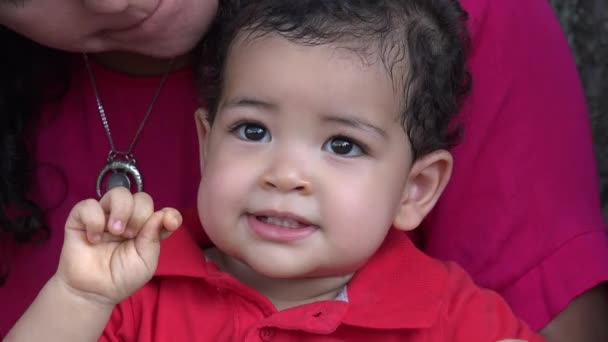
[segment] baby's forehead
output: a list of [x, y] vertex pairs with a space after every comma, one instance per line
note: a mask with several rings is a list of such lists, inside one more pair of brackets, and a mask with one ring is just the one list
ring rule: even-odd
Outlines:
[[392, 126], [401, 122], [400, 91], [395, 89], [395, 83], [381, 57], [376, 53], [365, 51], [363, 47], [342, 42], [333, 42], [324, 44], [306, 45], [275, 34], [268, 34], [261, 36], [249, 36], [239, 37], [228, 56], [227, 68], [224, 74], [224, 90], [220, 107], [227, 108], [226, 104], [237, 103], [256, 104], [255, 108], [273, 109], [269, 111], [280, 112], [284, 109], [311, 114], [311, 118], [334, 117], [330, 122], [337, 123], [342, 121], [334, 118], [347, 114], [372, 122], [381, 122]]
[[[246, 86], [243, 80], [243, 70], [250, 74], [252, 68], [265, 67], [267, 77], [259, 78], [258, 88], [263, 88], [265, 84], [276, 78], [278, 73], [286, 76], [285, 87], [291, 87], [298, 82], [298, 71], [306, 69], [306, 78], [311, 74], [316, 75], [316, 80], [327, 84], [318, 84], [320, 88], [326, 86], [343, 89], [337, 90], [340, 95], [350, 91], [365, 95], [376, 94], [381, 90], [384, 94], [382, 103], [383, 113], [388, 112], [393, 121], [402, 121], [405, 73], [404, 57], [397, 61], [396, 49], [392, 51], [390, 56], [382, 51], [378, 42], [363, 42], [350, 39], [312, 43], [287, 37], [275, 32], [259, 32], [243, 31], [236, 36], [228, 52], [224, 73], [224, 84], [241, 83], [242, 86]], [[284, 68], [286, 60], [294, 57], [299, 64], [290, 64], [291, 68]], [[264, 60], [260, 65], [259, 60]], [[366, 82], [362, 83], [363, 78]]]
[[[268, 43], [274, 39], [278, 39], [290, 42], [293, 49], [314, 48], [328, 50], [328, 58], [335, 58], [347, 60], [360, 69], [375, 68], [383, 73], [393, 84], [394, 90], [399, 94], [403, 94], [403, 89], [406, 83], [409, 70], [408, 57], [405, 44], [400, 44], [387, 39], [382, 40], [370, 38], [362, 39], [347, 36], [329, 41], [302, 38], [287, 36], [279, 32], [255, 31], [246, 28], [240, 30], [235, 36], [228, 51], [228, 58], [234, 51], [235, 46], [243, 46]], [[268, 45], [264, 48], [273, 48]]]

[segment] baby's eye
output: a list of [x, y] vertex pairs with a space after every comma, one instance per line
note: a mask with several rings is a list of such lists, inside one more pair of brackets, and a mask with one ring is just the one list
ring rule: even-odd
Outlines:
[[345, 137], [332, 137], [322, 146], [323, 150], [332, 153], [342, 156], [347, 157], [355, 157], [363, 155], [364, 151], [362, 147], [358, 144], [354, 142], [350, 139]]
[[259, 124], [251, 123], [244, 123], [237, 126], [233, 130], [238, 137], [243, 140], [249, 141], [262, 142], [269, 142], [271, 137], [270, 138], [270, 133], [266, 128]]

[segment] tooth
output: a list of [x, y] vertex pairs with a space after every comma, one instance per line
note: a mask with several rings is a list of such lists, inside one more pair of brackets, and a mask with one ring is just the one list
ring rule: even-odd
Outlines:
[[301, 226], [298, 222], [291, 219], [274, 217], [265, 217], [264, 220], [266, 223], [278, 226], [289, 228], [298, 228]]

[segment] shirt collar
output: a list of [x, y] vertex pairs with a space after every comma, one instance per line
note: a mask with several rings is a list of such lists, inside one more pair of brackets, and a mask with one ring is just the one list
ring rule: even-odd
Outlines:
[[[347, 287], [349, 301], [342, 322], [348, 325], [380, 329], [427, 328], [434, 324], [438, 317], [447, 292], [447, 284], [448, 276], [447, 269], [441, 262], [427, 256], [417, 249], [404, 232], [391, 229], [383, 244], [373, 257], [353, 277]], [[192, 234], [193, 228], [182, 227], [161, 244], [161, 255], [155, 276], [183, 276], [201, 278], [209, 278], [212, 265], [206, 262], [204, 254], [200, 246], [195, 243]], [[184, 222], [188, 224], [193, 222], [201, 229], [196, 218], [184, 216]]]
[[446, 267], [440, 262], [427, 256], [417, 249], [405, 233], [392, 228], [383, 244], [373, 257], [357, 272], [348, 285], [349, 307], [343, 322], [350, 325], [372, 328], [381, 329], [426, 328], [431, 326], [436, 322], [446, 295], [448, 275]]

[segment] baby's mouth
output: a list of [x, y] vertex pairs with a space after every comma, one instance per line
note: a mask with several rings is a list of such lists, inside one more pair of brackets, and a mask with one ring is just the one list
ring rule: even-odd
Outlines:
[[308, 223], [301, 222], [297, 220], [289, 218], [282, 217], [264, 216], [255, 216], [257, 220], [267, 224], [276, 226], [281, 227], [294, 229], [307, 227], [311, 225]]
[[263, 240], [272, 241], [282, 243], [294, 243], [306, 239], [312, 234], [318, 231], [319, 227], [301, 216], [292, 213], [286, 212], [265, 211], [261, 211], [256, 213], [247, 214], [248, 226], [254, 234]]

